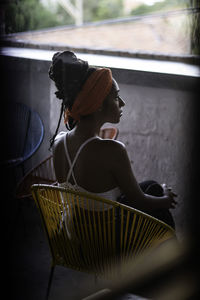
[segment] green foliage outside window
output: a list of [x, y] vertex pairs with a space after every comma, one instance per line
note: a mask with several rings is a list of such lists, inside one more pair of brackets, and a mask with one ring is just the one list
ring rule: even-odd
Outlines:
[[59, 25], [59, 21], [56, 19], [54, 14], [48, 10], [41, 4], [39, 0], [16, 0], [9, 3], [5, 12], [5, 27], [6, 33], [18, 32], [23, 31], [32, 30], [50, 27], [54, 26]]
[[[7, 7], [5, 16], [6, 22], [6, 33], [19, 32], [39, 29], [58, 26], [63, 25], [74, 24], [74, 20], [58, 3], [56, 11], [51, 11], [45, 7], [43, 5], [39, 0], [13, 0]], [[97, 1], [91, 0], [83, 0], [83, 8], [84, 22], [89, 22], [101, 20], [103, 19], [114, 18], [121, 16], [123, 11], [123, 0], [101, 0]]]
[[[57, 26], [62, 25], [75, 24], [73, 19], [58, 3], [56, 10], [50, 11], [50, 8], [44, 7], [40, 0], [12, 0], [7, 7], [5, 16], [6, 22], [6, 33], [18, 32], [23, 31], [33, 30]], [[123, 0], [100, 0], [96, 1], [92, 0], [83, 0], [83, 12], [84, 22], [90, 22], [113, 18], [123, 17]], [[146, 14], [164, 10], [169, 10], [173, 8], [182, 8], [186, 6], [187, 0], [166, 0], [161, 2], [158, 2], [151, 6], [147, 5], [141, 5], [132, 11], [130, 15], [135, 15]], [[71, 0], [72, 4], [74, 2]]]
[[200, 55], [200, 4], [199, 0], [190, 0], [189, 2], [189, 6], [197, 10], [197, 13], [192, 16], [191, 16], [190, 20], [191, 36], [191, 46], [190, 44], [191, 50], [190, 48], [191, 53], [196, 55]]
[[97, 1], [91, 0], [85, 0], [84, 2], [83, 0], [84, 6], [84, 21], [87, 22], [97, 21], [101, 20], [106, 19], [121, 17], [123, 14], [123, 0], [101, 0]]
[[186, 7], [188, 0], [164, 0], [166, 1], [157, 2], [151, 6], [143, 4], [139, 6], [131, 11], [131, 15], [137, 15], [153, 13], [175, 9], [177, 9], [186, 8]]

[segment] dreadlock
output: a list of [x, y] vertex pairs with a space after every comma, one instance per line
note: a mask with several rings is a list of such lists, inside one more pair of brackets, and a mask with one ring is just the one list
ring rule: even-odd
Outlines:
[[54, 143], [54, 141], [59, 129], [61, 120], [63, 114], [64, 108], [64, 104], [62, 101], [61, 106], [59, 120], [57, 126], [57, 127], [53, 136], [50, 140], [50, 145], [49, 149], [50, 151]]

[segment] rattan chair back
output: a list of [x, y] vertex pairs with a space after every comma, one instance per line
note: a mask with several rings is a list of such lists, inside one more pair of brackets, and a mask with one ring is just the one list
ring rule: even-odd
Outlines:
[[174, 231], [171, 227], [160, 221], [140, 211], [122, 204], [93, 195], [71, 190], [67, 190], [59, 187], [44, 185], [32, 185], [32, 193], [41, 215], [48, 239], [52, 257], [52, 266], [59, 265], [81, 271], [104, 275], [112, 270], [112, 266], [126, 260], [137, 256], [142, 253], [147, 249], [157, 246], [164, 241], [174, 236]]

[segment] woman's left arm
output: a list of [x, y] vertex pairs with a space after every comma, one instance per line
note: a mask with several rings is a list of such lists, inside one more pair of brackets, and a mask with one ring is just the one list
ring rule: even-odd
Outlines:
[[149, 212], [155, 209], [165, 208], [167, 209], [174, 208], [176, 202], [173, 194], [169, 192], [165, 192], [164, 196], [158, 197], [146, 194], [142, 191], [134, 175], [128, 155], [125, 147], [122, 143], [118, 142], [113, 144], [112, 155], [110, 153], [110, 161], [111, 171], [116, 182], [119, 187], [129, 200], [132, 206], [136, 208], [144, 211]]

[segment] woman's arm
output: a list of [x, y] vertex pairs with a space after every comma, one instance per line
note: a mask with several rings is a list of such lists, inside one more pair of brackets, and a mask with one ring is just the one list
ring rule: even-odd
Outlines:
[[130, 161], [125, 147], [122, 143], [118, 142], [112, 145], [115, 149], [111, 158], [111, 171], [119, 187], [129, 200], [133, 207], [140, 209], [146, 212], [149, 212], [155, 209], [167, 208], [174, 208], [176, 201], [174, 200], [175, 194], [174, 194], [166, 188], [164, 188], [164, 196], [160, 197], [153, 196], [143, 193], [134, 175], [132, 170]]

